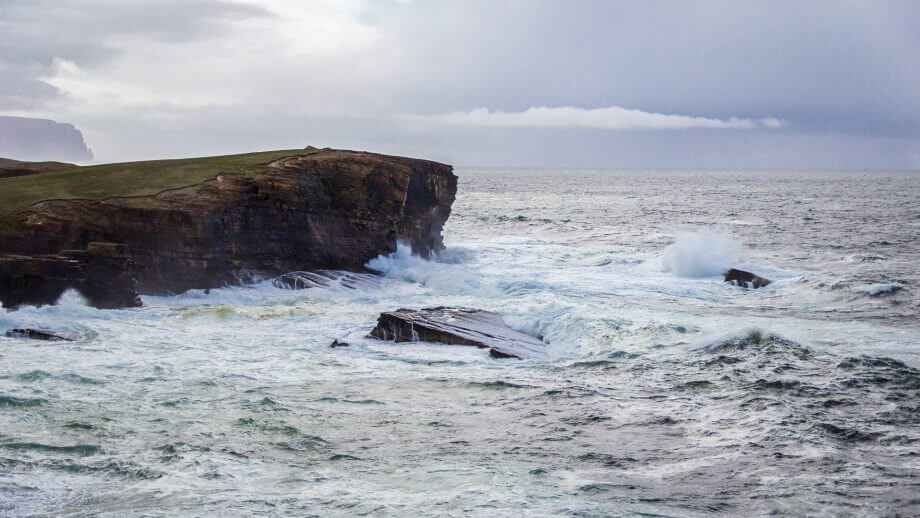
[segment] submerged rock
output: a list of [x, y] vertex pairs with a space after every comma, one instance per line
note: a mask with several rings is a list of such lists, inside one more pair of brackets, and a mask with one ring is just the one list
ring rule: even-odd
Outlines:
[[329, 346], [330, 348], [349, 347], [351, 343], [345, 342], [341, 342], [336, 339], [334, 339], [332, 343]]
[[404, 308], [391, 312], [380, 313], [376, 327], [370, 333], [371, 337], [399, 342], [425, 341], [456, 345], [467, 345], [489, 349], [492, 358], [546, 358], [545, 344], [536, 338], [514, 330], [507, 326], [499, 314], [483, 310], [468, 308], [435, 307], [417, 310]]
[[769, 285], [771, 281], [767, 279], [746, 271], [735, 269], [729, 269], [724, 276], [724, 282], [730, 283], [736, 286], [755, 289]]
[[[26, 190], [21, 178], [0, 178], [0, 183], [0, 258], [0, 301], [5, 308], [54, 303], [66, 289], [75, 288], [95, 307], [110, 308], [141, 305], [138, 295], [166, 295], [272, 278], [290, 272], [330, 269], [364, 272], [364, 264], [375, 257], [396, 251], [398, 238], [408, 241], [415, 253], [425, 258], [443, 248], [441, 232], [455, 198], [457, 179], [449, 165], [423, 160], [341, 150], [291, 150], [228, 156], [75, 168], [70, 175], [33, 175]], [[278, 280], [287, 287], [305, 287], [320, 279], [301, 274]], [[55, 182], [62, 182], [64, 188], [90, 189], [78, 199], [46, 199], [66, 190]], [[347, 287], [361, 287], [362, 277], [354, 276], [336, 281]]]
[[21, 338], [50, 341], [72, 341], [72, 339], [47, 331], [38, 330], [29, 328], [18, 328], [5, 331], [5, 336], [12, 338]]

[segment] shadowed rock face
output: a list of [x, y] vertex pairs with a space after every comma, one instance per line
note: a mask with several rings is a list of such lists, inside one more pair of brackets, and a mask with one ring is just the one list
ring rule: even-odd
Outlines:
[[755, 289], [769, 285], [772, 281], [756, 275], [752, 273], [736, 269], [730, 269], [725, 274], [723, 281], [738, 286]]
[[17, 236], [0, 238], [0, 294], [4, 307], [54, 303], [64, 289], [75, 287], [96, 307], [120, 307], [140, 304], [137, 294], [171, 294], [194, 288], [213, 288], [299, 270], [338, 269], [361, 271], [368, 260], [396, 250], [396, 238], [408, 239], [416, 253], [426, 258], [443, 247], [441, 229], [449, 216], [457, 181], [450, 166], [428, 161], [356, 152], [332, 150], [278, 160], [257, 177], [216, 173], [214, 179], [192, 189], [175, 190], [148, 197], [47, 201], [35, 205]]
[[376, 326], [369, 335], [382, 340], [392, 340], [398, 342], [424, 341], [456, 345], [467, 345], [489, 349], [491, 357], [500, 358], [546, 358], [545, 345], [541, 340], [509, 328], [497, 313], [469, 308], [436, 307], [418, 310], [410, 309], [399, 309], [393, 312], [385, 312], [380, 315]]

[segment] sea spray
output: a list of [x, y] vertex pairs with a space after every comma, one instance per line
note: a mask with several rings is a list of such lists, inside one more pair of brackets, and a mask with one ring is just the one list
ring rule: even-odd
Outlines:
[[694, 232], [680, 232], [675, 237], [675, 242], [666, 248], [662, 260], [662, 271], [668, 272], [681, 277], [705, 277], [719, 275], [739, 263], [742, 247], [738, 239], [730, 234], [703, 227]]
[[479, 275], [472, 269], [467, 267], [463, 263], [468, 254], [447, 254], [447, 261], [443, 261], [437, 256], [432, 260], [426, 260], [413, 254], [412, 246], [400, 240], [397, 244], [397, 251], [391, 254], [378, 256], [364, 264], [367, 268], [381, 273], [386, 277], [414, 283], [433, 289], [442, 294], [469, 295], [475, 294], [482, 296], [496, 295], [500, 292], [495, 285], [483, 283]]

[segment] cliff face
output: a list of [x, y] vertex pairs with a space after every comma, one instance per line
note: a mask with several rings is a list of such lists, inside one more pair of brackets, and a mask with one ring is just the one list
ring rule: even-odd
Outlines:
[[18, 160], [43, 161], [62, 161], [89, 162], [93, 160], [92, 152], [86, 146], [82, 133], [71, 124], [55, 122], [51, 120], [4, 116], [0, 116], [0, 156]]
[[361, 270], [366, 262], [377, 255], [395, 251], [397, 237], [406, 239], [423, 258], [442, 248], [441, 228], [449, 215], [457, 187], [451, 166], [427, 161], [363, 153], [331, 150], [274, 160], [258, 175], [220, 174], [200, 185], [165, 191], [157, 195], [93, 200], [40, 201], [24, 214], [20, 230], [14, 236], [0, 237], [0, 297], [5, 307], [52, 303], [69, 287], [78, 288], [95, 307], [117, 307], [138, 304], [136, 294], [176, 294], [191, 288], [210, 288], [278, 275], [294, 270], [329, 269]]

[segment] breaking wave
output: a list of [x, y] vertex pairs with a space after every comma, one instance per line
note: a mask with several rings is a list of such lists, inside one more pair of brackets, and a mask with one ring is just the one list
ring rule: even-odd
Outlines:
[[741, 257], [742, 246], [738, 239], [729, 234], [723, 233], [707, 228], [701, 228], [694, 232], [683, 232], [676, 234], [674, 243], [665, 249], [662, 259], [662, 271], [671, 273], [681, 277], [704, 277], [720, 275], [730, 268], [738, 264]]

